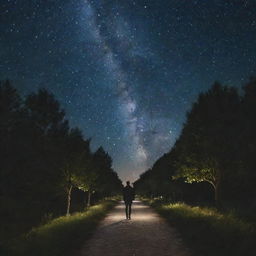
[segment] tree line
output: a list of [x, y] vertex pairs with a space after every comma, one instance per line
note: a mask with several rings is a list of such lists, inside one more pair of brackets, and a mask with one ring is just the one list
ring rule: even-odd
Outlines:
[[112, 160], [109, 154], [101, 147], [93, 153], [90, 148], [91, 139], [84, 139], [81, 131], [77, 128], [71, 128], [63, 110], [53, 94], [44, 89], [40, 89], [37, 93], [32, 93], [25, 97], [21, 97], [15, 88], [7, 81], [2, 81], [0, 85], [0, 145], [1, 149], [0, 160], [0, 222], [1, 230], [0, 235], [2, 240], [14, 235], [28, 230], [33, 226], [37, 225], [50, 218], [65, 214], [69, 215], [73, 211], [83, 210], [87, 206], [100, 199], [120, 193], [122, 187], [122, 183], [117, 174], [112, 168]]
[[256, 180], [256, 88], [256, 78], [251, 78], [247, 84], [242, 87], [242, 91], [238, 91], [235, 87], [229, 86], [224, 86], [217, 82], [206, 92], [200, 93], [196, 101], [192, 106], [191, 110], [187, 113], [187, 117], [181, 133], [176, 142], [169, 152], [165, 154], [156, 161], [152, 168], [143, 173], [135, 183], [136, 191], [143, 195], [153, 197], [162, 197], [169, 200], [176, 201], [183, 201], [193, 203], [197, 202], [206, 203], [215, 202], [216, 206], [221, 208], [244, 209], [251, 207], [256, 208], [256, 192], [255, 188]]

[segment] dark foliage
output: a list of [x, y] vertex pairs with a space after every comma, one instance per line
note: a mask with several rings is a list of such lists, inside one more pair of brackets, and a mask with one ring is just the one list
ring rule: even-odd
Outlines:
[[[71, 129], [58, 102], [52, 94], [45, 90], [40, 90], [36, 93], [32, 93], [22, 100], [15, 88], [11, 86], [9, 81], [5, 81], [0, 84], [0, 185], [0, 228], [0, 241], [5, 241], [38, 225], [54, 217], [69, 213], [77, 209], [81, 210], [88, 204], [104, 197], [119, 193], [122, 187], [121, 182], [112, 168], [112, 160], [102, 147], [94, 154], [90, 149], [90, 139], [85, 140], [79, 128]], [[90, 203], [86, 202], [90, 192]], [[91, 193], [97, 193], [97, 197], [91, 196]], [[74, 208], [72, 204], [72, 197], [74, 201]], [[71, 194], [74, 189], [74, 195]]]
[[193, 203], [199, 203], [208, 204], [215, 201], [216, 205], [224, 209], [234, 209], [238, 211], [245, 210], [245, 206], [250, 206], [249, 210], [251, 214], [256, 207], [256, 192], [255, 188], [256, 180], [256, 157], [256, 79], [252, 78], [243, 88], [241, 95], [237, 92], [235, 88], [226, 86], [216, 83], [205, 93], [201, 93], [189, 112], [181, 134], [171, 151], [158, 159], [151, 169], [141, 175], [140, 179], [135, 182], [136, 190], [143, 195], [154, 197], [162, 197], [171, 201], [183, 201]]

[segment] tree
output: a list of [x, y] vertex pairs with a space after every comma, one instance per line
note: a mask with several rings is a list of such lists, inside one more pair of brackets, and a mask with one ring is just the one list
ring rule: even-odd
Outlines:
[[[10, 163], [9, 158], [10, 155], [14, 155], [10, 152], [14, 150], [14, 145], [17, 133], [17, 128], [19, 125], [22, 113], [21, 106], [21, 99], [16, 89], [11, 86], [10, 82], [7, 80], [0, 83], [0, 141], [1, 153], [0, 155], [1, 163], [0, 182], [4, 180], [6, 175], [8, 171], [7, 170]], [[0, 187], [0, 195], [3, 188], [3, 183]]]
[[66, 214], [69, 215], [70, 213], [72, 190], [75, 187], [83, 187], [83, 179], [82, 174], [86, 168], [91, 158], [90, 151], [90, 140], [84, 140], [81, 131], [77, 128], [71, 129], [68, 135], [65, 140], [65, 144], [63, 146], [63, 156], [62, 165], [63, 179], [62, 183], [64, 188], [66, 192], [67, 201]]
[[62, 151], [65, 139], [69, 133], [69, 127], [68, 122], [65, 118], [65, 111], [60, 107], [59, 103], [51, 93], [44, 89], [40, 89], [37, 93], [32, 93], [25, 98], [24, 102], [24, 106], [26, 114], [26, 119], [27, 127], [24, 132], [27, 134], [22, 137], [26, 138], [26, 142], [29, 146], [26, 152], [26, 158], [25, 166], [30, 161], [30, 168], [26, 168], [27, 175], [29, 179], [30, 188], [28, 188], [28, 193], [33, 192], [36, 201], [40, 199], [42, 206], [45, 202], [45, 208], [51, 209], [56, 202], [55, 202], [59, 196], [59, 185], [62, 173], [61, 174], [61, 169], [63, 161], [63, 151]]
[[88, 193], [87, 194], [86, 207], [89, 207], [91, 204], [91, 195], [94, 193], [97, 186], [97, 182], [99, 177], [99, 175], [96, 171], [91, 164], [88, 165], [90, 166], [88, 169], [88, 167], [81, 170], [78, 182], [78, 188], [83, 191]]
[[223, 178], [229, 170], [230, 163], [234, 162], [238, 153], [238, 149], [234, 142], [237, 136], [238, 118], [240, 100], [235, 88], [228, 87], [215, 83], [208, 92], [200, 94], [197, 102], [193, 105], [192, 109], [187, 116], [187, 121], [184, 126], [182, 133], [176, 144], [179, 156], [177, 163], [177, 167], [178, 171], [175, 178], [183, 177], [188, 182], [207, 182], [212, 185], [215, 193], [215, 200], [217, 205], [220, 206], [220, 197], [221, 187], [223, 183]]
[[[68, 129], [67, 121], [64, 118], [64, 113], [59, 107], [58, 103], [51, 94], [44, 90], [44, 93], [33, 93], [24, 99], [20, 97], [15, 88], [14, 89], [8, 81], [0, 85], [0, 99], [1, 123], [0, 127], [1, 135], [1, 154], [0, 189], [1, 199], [7, 207], [1, 209], [1, 215], [4, 214], [6, 222], [12, 221], [13, 223], [17, 223], [17, 231], [22, 232], [31, 225], [35, 225], [40, 222], [43, 216], [54, 211], [58, 212], [56, 201], [57, 197], [57, 188], [60, 178], [59, 138], [63, 136]], [[47, 123], [44, 127], [42, 122]], [[30, 207], [30, 211], [26, 210]], [[21, 230], [18, 229], [22, 226]]]
[[[96, 189], [99, 193], [105, 191], [103, 192], [108, 192], [109, 188], [109, 184], [111, 183], [111, 180], [108, 174], [113, 171], [112, 170], [112, 160], [108, 153], [102, 148], [104, 147], [99, 147], [93, 155], [93, 163], [94, 169], [97, 174], [97, 178], [91, 180], [95, 182], [91, 182], [90, 187], [88, 191], [88, 198], [90, 198], [92, 191], [96, 191]], [[94, 176], [92, 177], [95, 177], [95, 173]]]
[[255, 173], [256, 160], [255, 156], [256, 152], [256, 99], [256, 77], [252, 77], [246, 85], [243, 88], [244, 95], [243, 95], [241, 103], [240, 129], [240, 133], [237, 141], [240, 148], [241, 168], [242, 172], [239, 178], [240, 191], [246, 204], [254, 202], [256, 208], [256, 201], [251, 199], [255, 197], [256, 193], [254, 188], [256, 180], [256, 171]]
[[[53, 95], [44, 89], [21, 98], [16, 90], [8, 81], [0, 83], [0, 147], [1, 151], [0, 158], [1, 163], [0, 174], [0, 199], [1, 203], [0, 216], [2, 220], [0, 236], [1, 240], [6, 239], [10, 236], [15, 236], [27, 231], [33, 226], [37, 225], [50, 216], [58, 216], [63, 214], [63, 201], [66, 200], [66, 213], [70, 214], [72, 191], [73, 187], [89, 191], [87, 203], [90, 204], [90, 193], [95, 190], [100, 191], [102, 188], [102, 195], [109, 192], [106, 186], [101, 186], [103, 179], [109, 180], [112, 185], [120, 182], [116, 174], [111, 168], [112, 158], [105, 153], [105, 157], [94, 157], [90, 150], [90, 140], [84, 139], [81, 132], [78, 128], [70, 129], [63, 110]], [[101, 149], [95, 156], [101, 155], [105, 151]], [[85, 202], [78, 201], [81, 206]], [[10, 221], [14, 225], [9, 225]]]

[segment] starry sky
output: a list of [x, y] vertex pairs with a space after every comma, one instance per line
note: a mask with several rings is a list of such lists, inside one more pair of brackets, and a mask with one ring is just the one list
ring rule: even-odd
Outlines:
[[114, 0], [0, 0], [0, 81], [9, 78], [20, 93], [25, 95], [44, 87], [54, 94], [65, 110], [71, 126], [79, 126], [86, 138], [92, 137], [92, 150], [96, 150], [101, 144], [113, 158], [113, 166], [121, 179], [134, 181], [164, 153], [170, 150], [180, 133], [188, 111], [200, 92], [207, 90], [216, 80], [228, 85], [240, 87], [252, 76], [256, 74], [256, 0], [248, 0]]

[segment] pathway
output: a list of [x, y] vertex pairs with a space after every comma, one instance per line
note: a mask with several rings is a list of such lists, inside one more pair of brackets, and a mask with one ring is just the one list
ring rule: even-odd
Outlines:
[[182, 244], [181, 240], [177, 235], [176, 231], [172, 228], [155, 212], [149, 207], [145, 205], [140, 201], [134, 201], [132, 209], [133, 210], [131, 220], [125, 220], [124, 205], [122, 202], [113, 209], [101, 223], [94, 234], [91, 239], [88, 240], [80, 252], [79, 256], [157, 256], [188, 256], [189, 254]]

